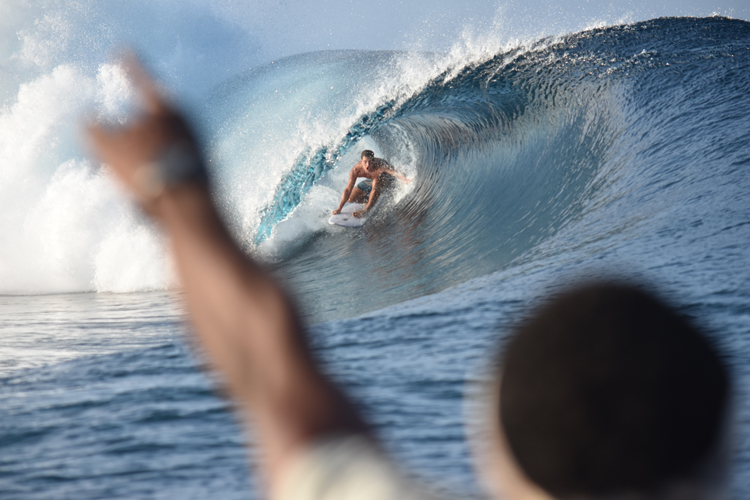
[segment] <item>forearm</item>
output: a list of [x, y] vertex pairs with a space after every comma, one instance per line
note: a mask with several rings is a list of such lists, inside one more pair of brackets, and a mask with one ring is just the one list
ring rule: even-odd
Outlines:
[[163, 101], [154, 83], [136, 61], [131, 58], [128, 71], [143, 99], [142, 113], [123, 127], [109, 128], [99, 124], [90, 124], [87, 130], [91, 146], [146, 212], [160, 222], [168, 235], [189, 315], [196, 337], [212, 365], [221, 374], [229, 392], [240, 404], [244, 421], [254, 423], [269, 475], [273, 482], [295, 449], [326, 433], [364, 430], [364, 426], [336, 386], [321, 373], [307, 346], [301, 325], [289, 298], [274, 279], [236, 245], [219, 216], [209, 195], [207, 180], [196, 142], [189, 128], [179, 114]]
[[240, 251], [221, 222], [206, 192], [196, 187], [184, 190], [163, 205], [160, 219], [169, 236], [191, 321], [211, 363], [220, 370], [230, 394], [242, 403], [243, 419], [254, 424], [258, 441], [264, 450], [270, 476], [273, 481], [289, 456], [298, 448], [317, 436], [327, 433], [364, 430], [364, 426], [336, 387], [320, 373], [308, 350], [301, 326], [289, 299], [276, 282], [259, 266]]
[[341, 210], [344, 206], [348, 200], [352, 190], [352, 189], [348, 187], [344, 189], [338, 210]]
[[374, 185], [371, 192], [367, 203], [363, 211], [368, 211], [374, 206], [378, 199], [379, 198], [380, 190], [379, 186]]
[[409, 183], [410, 182], [408, 178], [401, 172], [395, 169], [391, 169], [388, 173], [398, 178], [405, 183]]
[[[276, 285], [256, 263], [245, 257], [232, 240], [220, 219], [205, 189], [198, 186], [185, 186], [161, 200], [157, 217], [167, 232], [188, 308], [189, 315], [211, 358], [219, 358], [230, 388], [247, 399], [249, 386], [237, 391], [236, 384], [247, 384], [251, 379], [237, 377], [237, 367], [243, 364], [236, 351], [225, 349], [237, 341], [252, 342], [262, 325], [257, 324], [256, 309], [272, 297], [278, 302], [275, 291]], [[254, 336], [236, 337], [231, 333], [245, 329], [252, 332]]]

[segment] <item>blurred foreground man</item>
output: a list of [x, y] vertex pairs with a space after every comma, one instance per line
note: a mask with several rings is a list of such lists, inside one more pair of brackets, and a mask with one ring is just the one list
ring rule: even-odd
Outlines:
[[[475, 431], [477, 463], [491, 492], [500, 499], [706, 499], [723, 498], [729, 452], [729, 383], [726, 369], [708, 342], [674, 313], [648, 295], [626, 286], [599, 284], [568, 292], [537, 311], [511, 338], [497, 366], [495, 383], [490, 385], [485, 400], [484, 428]], [[264, 458], [263, 471], [271, 498], [280, 499], [416, 499], [439, 498], [411, 481], [381, 451], [369, 429], [337, 386], [321, 372], [307, 345], [304, 330], [287, 295], [270, 275], [237, 247], [221, 220], [209, 194], [208, 180], [197, 142], [180, 115], [163, 100], [152, 81], [134, 59], [128, 62], [129, 74], [145, 100], [142, 114], [124, 128], [113, 129], [95, 124], [87, 128], [91, 146], [148, 214], [160, 223], [168, 235], [196, 337], [223, 379], [244, 423], [253, 429]]]

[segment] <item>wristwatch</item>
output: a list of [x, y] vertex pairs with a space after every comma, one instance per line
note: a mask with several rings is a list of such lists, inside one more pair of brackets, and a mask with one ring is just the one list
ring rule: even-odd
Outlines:
[[189, 183], [207, 184], [208, 178], [205, 166], [199, 154], [191, 143], [179, 142], [164, 148], [157, 158], [152, 161], [141, 164], [134, 173], [134, 181], [137, 191], [148, 201], [155, 201], [165, 190]]

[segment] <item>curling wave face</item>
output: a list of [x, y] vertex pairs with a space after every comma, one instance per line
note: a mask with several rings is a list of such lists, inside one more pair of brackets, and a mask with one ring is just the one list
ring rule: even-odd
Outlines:
[[[406, 83], [405, 67], [434, 63], [440, 56], [384, 52], [329, 52], [306, 54], [283, 60], [228, 81], [214, 93], [205, 114], [215, 133], [210, 144], [226, 212], [250, 252], [271, 257], [278, 272], [291, 283], [308, 315], [315, 321], [346, 317], [430, 293], [534, 259], [542, 253], [563, 252], [571, 248], [600, 248], [602, 239], [615, 246], [638, 239], [657, 229], [658, 219], [672, 209], [716, 192], [719, 185], [742, 185], [739, 169], [750, 161], [746, 145], [750, 128], [750, 23], [720, 18], [680, 18], [598, 29], [497, 54], [489, 59], [443, 68], [423, 85]], [[415, 182], [384, 202], [362, 231], [329, 228], [324, 220], [338, 201], [350, 166], [367, 146], [415, 177]], [[736, 210], [731, 199], [717, 194], [705, 217]]]

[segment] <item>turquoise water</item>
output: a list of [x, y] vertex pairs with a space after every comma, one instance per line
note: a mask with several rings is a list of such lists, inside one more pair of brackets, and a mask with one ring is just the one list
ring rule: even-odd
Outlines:
[[[611, 275], [650, 283], [707, 329], [724, 353], [737, 381], [737, 430], [732, 499], [750, 495], [749, 399], [750, 217], [750, 23], [721, 18], [657, 20], [593, 30], [557, 39], [546, 39], [470, 61], [445, 63], [439, 54], [343, 51], [301, 55], [243, 73], [210, 92], [193, 114], [204, 133], [222, 210], [243, 248], [265, 260], [292, 289], [301, 306], [316, 350], [373, 423], [389, 449], [413, 471], [447, 488], [478, 495], [465, 442], [463, 394], [504, 335], [538, 299], [572, 282]], [[249, 459], [228, 404], [213, 393], [214, 382], [200, 370], [200, 355], [188, 345], [178, 300], [163, 290], [172, 279], [155, 264], [165, 259], [158, 237], [141, 217], [91, 195], [105, 181], [77, 164], [50, 175], [44, 193], [25, 228], [51, 217], [79, 233], [45, 232], [39, 248], [63, 248], [43, 262], [60, 262], [59, 278], [38, 281], [42, 293], [0, 297], [0, 482], [5, 498], [247, 498]], [[361, 231], [329, 228], [325, 218], [337, 201], [351, 160], [367, 145], [415, 176], [415, 183], [395, 194]], [[56, 212], [45, 212], [48, 200], [66, 200], [68, 185], [98, 213], [88, 225], [80, 205], [56, 203]], [[3, 268], [6, 294], [15, 275]], [[380, 75], [377, 88], [364, 85], [373, 74]], [[426, 67], [414, 81], [408, 69]]]

